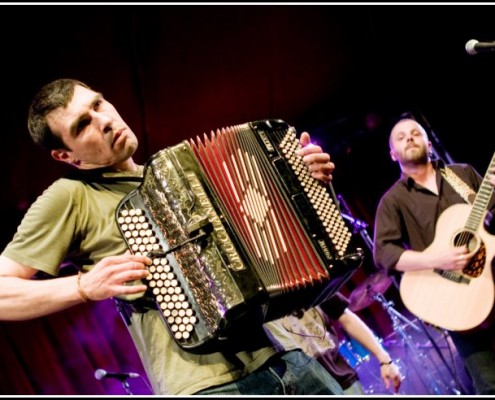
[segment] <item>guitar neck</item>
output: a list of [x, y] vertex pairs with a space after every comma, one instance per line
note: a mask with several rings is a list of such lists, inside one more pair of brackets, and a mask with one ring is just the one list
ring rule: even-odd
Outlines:
[[472, 209], [469, 216], [466, 224], [466, 228], [472, 231], [476, 231], [480, 225], [482, 221], [484, 213], [487, 207], [493, 193], [493, 188], [488, 180], [488, 176], [491, 168], [495, 167], [495, 153], [494, 153], [488, 168], [475, 198]]

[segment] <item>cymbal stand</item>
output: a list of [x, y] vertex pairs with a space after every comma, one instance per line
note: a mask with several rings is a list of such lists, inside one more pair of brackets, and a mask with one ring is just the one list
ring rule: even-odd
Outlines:
[[412, 365], [425, 387], [429, 388], [431, 390], [431, 394], [443, 394], [431, 373], [427, 367], [428, 363], [424, 362], [421, 362], [420, 358], [425, 358], [424, 354], [418, 351], [412, 340], [411, 336], [406, 333], [400, 321], [414, 328], [415, 330], [420, 331], [421, 329], [411, 321], [395, 309], [393, 307], [394, 303], [391, 301], [387, 301], [381, 293], [375, 291], [370, 287], [368, 287], [368, 295], [370, 296], [380, 303], [391, 319], [393, 331], [398, 333], [406, 347], [411, 352], [412, 358], [411, 356]]
[[422, 328], [439, 357], [442, 361], [452, 377], [454, 382], [457, 387], [452, 389], [455, 394], [460, 394], [462, 395], [469, 394], [469, 392], [463, 385], [455, 369], [456, 369], [455, 362], [453, 358], [452, 353], [451, 345], [448, 341], [449, 334], [446, 329], [437, 328], [441, 333], [447, 344], [452, 360], [452, 368], [449, 363], [444, 356], [435, 340], [430, 333], [427, 328], [425, 324], [422, 320], [419, 320]]

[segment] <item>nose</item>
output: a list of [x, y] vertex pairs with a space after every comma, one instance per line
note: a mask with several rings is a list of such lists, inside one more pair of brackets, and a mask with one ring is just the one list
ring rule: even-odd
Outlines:
[[96, 123], [100, 130], [104, 133], [108, 133], [112, 132], [112, 128], [113, 118], [109, 115], [105, 113], [97, 112], [93, 112], [92, 118]]

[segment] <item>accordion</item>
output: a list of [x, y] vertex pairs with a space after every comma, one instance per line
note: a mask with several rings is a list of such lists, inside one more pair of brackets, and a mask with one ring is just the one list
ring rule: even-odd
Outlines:
[[153, 260], [146, 283], [149, 294], [159, 310], [170, 333], [183, 349], [201, 352], [214, 342], [227, 337], [232, 326], [244, 318], [263, 323], [319, 304], [336, 292], [362, 263], [363, 254], [361, 248], [352, 248], [352, 235], [342, 217], [332, 187], [311, 177], [308, 168], [296, 151], [300, 146], [295, 129], [281, 120], [262, 120], [220, 129], [202, 138], [190, 139], [155, 153], [145, 164], [143, 181], [138, 187], [123, 198], [116, 210], [116, 217], [120, 231], [132, 253], [147, 255]]

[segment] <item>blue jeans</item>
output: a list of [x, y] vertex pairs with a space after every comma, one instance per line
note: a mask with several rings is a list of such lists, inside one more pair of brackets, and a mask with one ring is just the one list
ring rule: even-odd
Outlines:
[[458, 352], [462, 359], [467, 370], [473, 381], [473, 385], [477, 395], [491, 395], [495, 394], [495, 353], [494, 349], [495, 333], [495, 324], [488, 329], [482, 329], [470, 334], [451, 332], [449, 333], [455, 345]]
[[282, 355], [273, 357], [269, 360], [260, 368], [242, 379], [223, 385], [202, 390], [196, 393], [196, 395], [310, 395], [342, 395], [343, 391], [341, 387], [335, 379], [314, 359], [299, 350], [293, 350]]
[[359, 380], [357, 380], [350, 385], [347, 389], [344, 389], [344, 393], [345, 395], [354, 396], [359, 396], [364, 395], [366, 394], [364, 388], [362, 384]]

